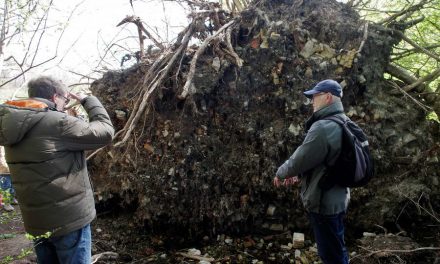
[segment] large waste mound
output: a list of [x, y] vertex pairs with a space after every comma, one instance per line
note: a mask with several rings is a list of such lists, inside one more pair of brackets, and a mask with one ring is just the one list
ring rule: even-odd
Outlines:
[[[109, 72], [92, 85], [93, 92], [102, 99], [118, 130], [124, 129], [138, 109], [145, 86], [161, 78], [147, 75], [155, 68], [167, 73], [148, 99], [146, 105], [124, 144], [106, 148], [91, 159], [92, 176], [98, 200], [120, 197], [122, 203], [130, 204], [136, 209], [135, 220], [155, 226], [175, 226], [186, 230], [215, 233], [226, 230], [247, 231], [255, 227], [276, 230], [303, 229], [307, 222], [296, 188], [273, 188], [272, 181], [276, 169], [301, 143], [304, 137], [304, 122], [311, 113], [311, 106], [302, 93], [320, 80], [330, 78], [339, 81], [344, 87], [343, 101], [347, 114], [367, 132], [376, 164], [377, 176], [367, 187], [353, 190], [349, 216], [349, 228], [374, 229], [376, 225], [386, 226], [390, 223], [400, 223], [401, 229], [418, 212], [411, 200], [428, 207], [439, 209], [438, 147], [429, 133], [430, 129], [423, 112], [410, 100], [394, 93], [383, 81], [383, 75], [388, 62], [392, 46], [400, 41], [390, 30], [361, 20], [356, 12], [344, 4], [330, 0], [286, 1], [263, 1], [240, 14], [240, 18], [231, 30], [233, 53], [224, 42], [213, 40], [200, 55], [197, 46], [188, 47], [172, 68], [156, 63], [163, 57], [172, 56], [173, 52], [152, 55], [136, 66], [122, 72]], [[181, 97], [185, 79], [192, 74], [190, 64], [194, 56], [198, 57], [188, 96]], [[201, 29], [196, 29], [193, 36], [211, 34]], [[233, 18], [223, 15], [221, 21], [223, 25]], [[429, 218], [419, 214], [417, 219], [430, 222]], [[173, 49], [178, 52], [178, 44]]]

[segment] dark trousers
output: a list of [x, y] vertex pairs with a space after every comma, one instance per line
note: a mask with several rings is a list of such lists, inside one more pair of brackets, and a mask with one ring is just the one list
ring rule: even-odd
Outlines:
[[325, 215], [314, 213], [309, 213], [310, 222], [314, 232], [315, 239], [317, 243], [318, 249], [318, 253], [324, 264], [348, 264], [348, 255], [345, 244], [344, 237], [344, 225], [343, 220], [345, 213], [343, 212], [338, 214], [332, 215]]

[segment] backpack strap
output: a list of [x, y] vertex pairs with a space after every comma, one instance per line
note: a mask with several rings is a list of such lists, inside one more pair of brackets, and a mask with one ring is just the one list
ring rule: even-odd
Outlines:
[[344, 120], [342, 117], [334, 115], [330, 116], [328, 116], [322, 119], [323, 120], [330, 120], [335, 122], [342, 126], [343, 125], [348, 122], [348, 120]]
[[[321, 190], [321, 194], [320, 201], [321, 202], [323, 197], [323, 193], [332, 188], [335, 184], [335, 183], [330, 184], [327, 173], [325, 176], [324, 174], [320, 180], [319, 185], [319, 186]], [[331, 115], [320, 119], [323, 120], [330, 120], [338, 124], [341, 128], [343, 130], [348, 120], [345, 120], [341, 117], [335, 115]], [[330, 167], [329, 162], [328, 164], [329, 157], [328, 157], [330, 153], [327, 153], [327, 155], [325, 159], [325, 164], [326, 168]]]

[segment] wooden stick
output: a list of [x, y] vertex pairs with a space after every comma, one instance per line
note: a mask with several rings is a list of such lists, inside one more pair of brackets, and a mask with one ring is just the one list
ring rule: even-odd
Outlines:
[[183, 256], [183, 257], [192, 259], [200, 261], [214, 262], [216, 260], [213, 258], [205, 257], [193, 255], [185, 253], [179, 252], [176, 254]]

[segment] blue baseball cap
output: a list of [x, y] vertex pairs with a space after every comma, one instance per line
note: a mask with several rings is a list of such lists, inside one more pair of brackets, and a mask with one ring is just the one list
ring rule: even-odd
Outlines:
[[304, 95], [309, 98], [312, 98], [314, 94], [324, 92], [324, 93], [328, 92], [338, 97], [342, 97], [342, 88], [339, 83], [333, 80], [329, 79], [320, 82], [314, 87], [310, 90], [304, 92]]

